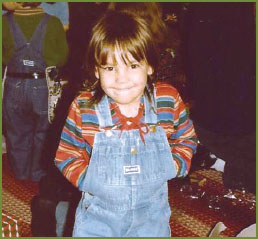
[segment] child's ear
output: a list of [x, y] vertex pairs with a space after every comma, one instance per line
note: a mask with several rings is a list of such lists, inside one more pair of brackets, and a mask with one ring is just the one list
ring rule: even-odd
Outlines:
[[154, 71], [152, 67], [150, 66], [148, 66], [147, 73], [148, 75], [152, 75]]
[[99, 72], [98, 67], [95, 67], [95, 76], [98, 80], [99, 78]]

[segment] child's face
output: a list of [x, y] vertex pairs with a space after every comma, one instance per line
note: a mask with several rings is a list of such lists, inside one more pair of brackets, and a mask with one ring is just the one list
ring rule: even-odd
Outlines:
[[95, 76], [100, 80], [101, 86], [105, 93], [120, 105], [130, 105], [134, 106], [139, 104], [141, 96], [143, 95], [147, 82], [147, 77], [153, 73], [152, 67], [150, 66], [144, 61], [139, 62], [134, 59], [130, 53], [126, 54], [128, 58], [127, 65], [121, 58], [121, 54], [116, 49], [115, 54], [116, 62], [113, 62], [113, 58], [109, 55], [107, 59], [107, 64], [95, 68]]

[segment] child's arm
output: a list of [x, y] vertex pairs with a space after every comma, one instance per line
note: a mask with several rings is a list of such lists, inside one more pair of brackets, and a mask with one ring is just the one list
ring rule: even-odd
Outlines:
[[192, 121], [189, 118], [184, 104], [177, 90], [173, 87], [165, 83], [157, 83], [156, 87], [157, 105], [159, 123], [167, 133], [168, 139], [171, 149], [172, 154], [177, 166], [178, 172], [177, 176], [182, 177], [186, 176], [190, 169], [191, 161], [194, 152], [195, 152], [197, 145], [197, 138], [194, 130]]
[[83, 180], [85, 178], [86, 172], [89, 162], [89, 155], [91, 150], [91, 146], [86, 142], [82, 136], [82, 117], [78, 103], [75, 99], [70, 108], [68, 116], [64, 127], [62, 132], [60, 141], [58, 149], [56, 154], [55, 163], [58, 168], [65, 177], [75, 186], [81, 189]]
[[171, 151], [173, 156], [173, 158], [176, 162], [178, 168], [178, 172], [177, 177], [183, 177], [187, 175], [190, 169], [191, 161], [194, 152], [195, 152], [197, 145], [197, 137], [195, 133], [192, 121], [190, 120], [184, 104], [178, 92], [176, 96], [173, 110], [174, 120], [174, 130], [168, 140], [171, 147]]

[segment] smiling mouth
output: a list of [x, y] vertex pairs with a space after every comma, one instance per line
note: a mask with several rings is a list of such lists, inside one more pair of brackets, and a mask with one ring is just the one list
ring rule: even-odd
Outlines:
[[130, 90], [134, 87], [129, 87], [131, 88], [114, 88], [114, 90], [119, 91], [125, 91]]

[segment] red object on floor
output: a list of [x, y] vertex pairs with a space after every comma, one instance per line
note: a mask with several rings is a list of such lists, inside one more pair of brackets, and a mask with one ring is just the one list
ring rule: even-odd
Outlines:
[[9, 215], [6, 214], [2, 212], [2, 237], [20, 237], [20, 224], [19, 220], [15, 219]]
[[38, 183], [33, 183], [29, 181], [20, 181], [16, 179], [13, 174], [8, 161], [5, 154], [2, 155], [2, 212], [11, 217], [19, 221], [19, 237], [32, 237], [30, 222], [31, 224], [31, 215], [30, 204], [33, 197], [38, 194]]

